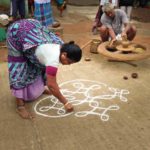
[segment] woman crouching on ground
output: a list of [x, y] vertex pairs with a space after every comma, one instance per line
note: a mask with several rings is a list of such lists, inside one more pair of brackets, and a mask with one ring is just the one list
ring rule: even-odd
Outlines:
[[[60, 62], [64, 65], [69, 65], [77, 62], [81, 60], [82, 54], [80, 47], [72, 42], [64, 44], [62, 40], [46, 28], [41, 25], [39, 21], [32, 19], [24, 19], [16, 22], [11, 25], [8, 29], [7, 36], [8, 56], [9, 78], [10, 82], [10, 86], [12, 93], [16, 98], [17, 111], [22, 118], [27, 119], [34, 117], [25, 107], [25, 103], [29, 101], [34, 100], [39, 97], [43, 93], [50, 93], [56, 97], [60, 102], [64, 104], [65, 108], [67, 112], [73, 111], [73, 107], [61, 93], [58, 86], [56, 79], [57, 70]], [[44, 89], [47, 84], [48, 90]]]

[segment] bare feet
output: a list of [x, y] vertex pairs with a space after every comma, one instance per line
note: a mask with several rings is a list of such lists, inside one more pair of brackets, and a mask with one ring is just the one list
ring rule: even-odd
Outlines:
[[25, 106], [23, 105], [19, 105], [21, 106], [17, 106], [17, 113], [24, 119], [31, 119], [35, 118], [35, 116], [27, 110]]
[[60, 23], [55, 21], [52, 25], [53, 28], [56, 28], [60, 26]]

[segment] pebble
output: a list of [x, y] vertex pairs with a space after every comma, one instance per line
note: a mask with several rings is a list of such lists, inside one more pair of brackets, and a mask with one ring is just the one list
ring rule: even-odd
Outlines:
[[128, 77], [126, 76], [123, 77], [124, 80], [128, 80]]
[[88, 56], [87, 58], [86, 56], [85, 61], [91, 61], [91, 60]]
[[133, 78], [138, 78], [138, 74], [136, 73], [132, 73], [131, 76]]

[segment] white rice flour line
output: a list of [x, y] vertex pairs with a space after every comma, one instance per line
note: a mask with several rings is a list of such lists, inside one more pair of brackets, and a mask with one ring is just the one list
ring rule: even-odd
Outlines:
[[[117, 110], [121, 109], [120, 108], [117, 104], [111, 104], [111, 100], [114, 103], [115, 100], [118, 99], [123, 102], [127, 102], [127, 98], [123, 96], [129, 94], [129, 91], [124, 89], [120, 89], [109, 87], [105, 84], [100, 82], [87, 80], [81, 79], [77, 79], [79, 80], [74, 80], [65, 82], [59, 85], [63, 88], [62, 89], [61, 91], [66, 98], [71, 103], [75, 106], [81, 105], [81, 107], [85, 105], [89, 106], [88, 107], [87, 110], [79, 111], [75, 110], [74, 112], [70, 113], [66, 113], [65, 109], [63, 104], [59, 102], [60, 101], [53, 96], [49, 96], [42, 99], [37, 102], [34, 107], [36, 114], [46, 117], [52, 118], [65, 117], [69, 115], [73, 114], [77, 117], [84, 117], [90, 115], [94, 115], [99, 116], [102, 121], [108, 121], [109, 119], [108, 111]], [[49, 106], [42, 106], [43, 101], [48, 102], [49, 102]], [[100, 95], [96, 94], [92, 94], [96, 91], [99, 91]], [[66, 88], [67, 85], [72, 86], [72, 88]], [[109, 104], [109, 106], [105, 106], [104, 105], [107, 100], [107, 105]], [[82, 96], [82, 99], [78, 98], [78, 95]], [[52, 114], [53, 111], [53, 116]]]

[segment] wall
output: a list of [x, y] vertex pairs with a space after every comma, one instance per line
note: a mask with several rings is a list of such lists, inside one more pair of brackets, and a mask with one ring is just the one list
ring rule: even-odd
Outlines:
[[10, 5], [10, 0], [0, 0], [0, 5], [5, 5], [3, 6], [9, 7]]

